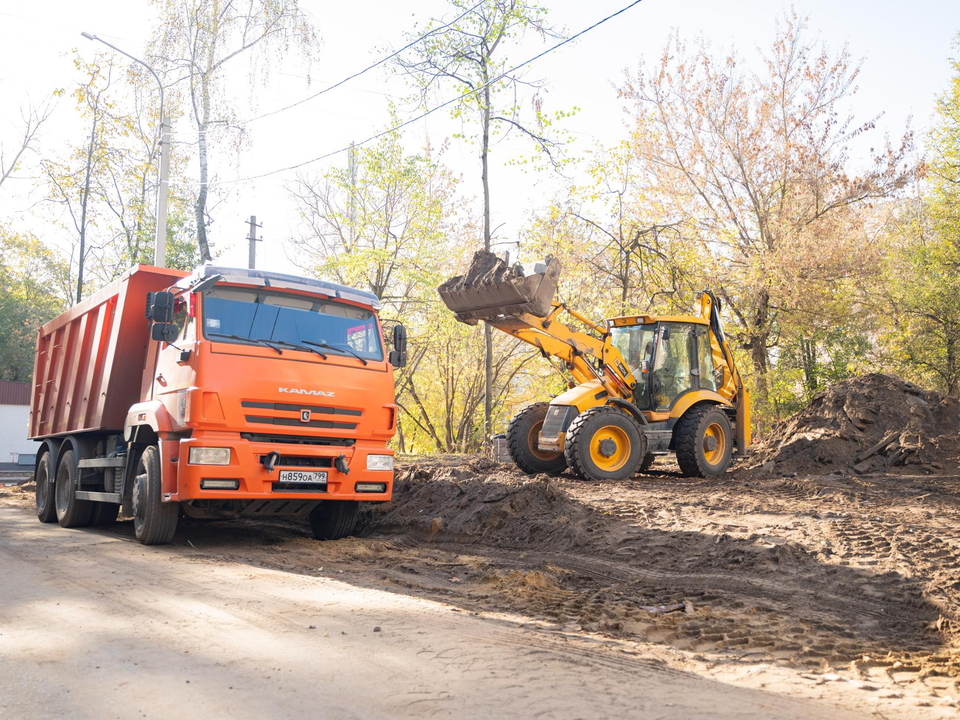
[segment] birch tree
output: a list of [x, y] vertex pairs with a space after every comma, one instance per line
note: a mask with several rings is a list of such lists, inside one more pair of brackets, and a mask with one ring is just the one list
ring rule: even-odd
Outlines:
[[154, 0], [161, 10], [161, 21], [151, 46], [151, 55], [169, 78], [168, 82], [178, 88], [182, 86], [190, 116], [196, 130], [196, 148], [199, 172], [194, 208], [197, 242], [202, 260], [212, 259], [208, 229], [210, 223], [211, 191], [216, 179], [211, 156], [217, 146], [216, 141], [232, 133], [234, 142], [241, 138], [244, 127], [238, 124], [239, 109], [228, 93], [228, 82], [232, 71], [246, 59], [251, 84], [268, 78], [271, 63], [296, 52], [309, 62], [320, 42], [298, 0]]

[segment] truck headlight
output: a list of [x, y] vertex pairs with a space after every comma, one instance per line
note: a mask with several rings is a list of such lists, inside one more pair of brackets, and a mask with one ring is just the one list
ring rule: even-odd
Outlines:
[[394, 466], [394, 457], [391, 455], [367, 455], [367, 470], [386, 471], [392, 471]]
[[230, 448], [192, 447], [189, 450], [188, 463], [192, 465], [214, 465], [225, 466], [230, 464], [231, 454]]

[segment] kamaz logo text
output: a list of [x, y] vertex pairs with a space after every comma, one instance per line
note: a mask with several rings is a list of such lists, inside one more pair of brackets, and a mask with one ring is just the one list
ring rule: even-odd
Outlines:
[[313, 390], [294, 388], [289, 388], [279, 387], [278, 390], [281, 393], [326, 397], [335, 397], [335, 392], [331, 391]]

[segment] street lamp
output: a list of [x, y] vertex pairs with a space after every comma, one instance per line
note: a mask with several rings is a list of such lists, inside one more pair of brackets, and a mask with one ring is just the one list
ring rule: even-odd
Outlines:
[[158, 74], [144, 61], [135, 57], [97, 36], [87, 32], [82, 32], [81, 36], [89, 40], [99, 42], [145, 67], [152, 75], [158, 84], [160, 95], [160, 116], [161, 120], [160, 137], [160, 164], [157, 208], [155, 250], [155, 257], [154, 264], [159, 267], [165, 267], [167, 208], [167, 203], [169, 179], [169, 171], [170, 121], [164, 114], [164, 89]]

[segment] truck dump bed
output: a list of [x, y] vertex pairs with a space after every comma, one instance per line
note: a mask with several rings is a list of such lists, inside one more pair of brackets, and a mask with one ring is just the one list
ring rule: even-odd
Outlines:
[[40, 328], [35, 355], [29, 429], [30, 439], [95, 430], [122, 430], [129, 406], [140, 401], [141, 383], [149, 338], [149, 323], [145, 316], [146, 293], [167, 289], [187, 273], [176, 270], [139, 265], [112, 283]]

